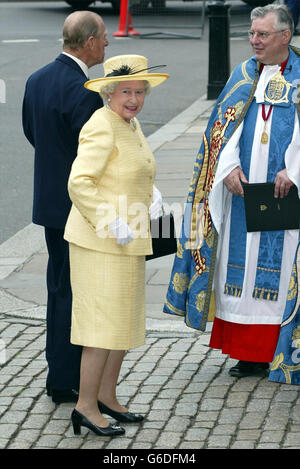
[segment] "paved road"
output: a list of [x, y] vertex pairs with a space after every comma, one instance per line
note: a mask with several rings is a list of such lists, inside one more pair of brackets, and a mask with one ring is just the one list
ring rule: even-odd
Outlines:
[[[34, 71], [55, 58], [61, 51], [61, 32], [63, 21], [71, 10], [64, 2], [40, 2], [30, 3], [0, 2], [0, 79], [4, 80], [6, 85], [6, 104], [0, 103], [0, 126], [1, 130], [0, 151], [0, 244], [31, 222], [33, 162], [33, 150], [24, 137], [21, 126], [21, 107], [25, 83], [28, 76]], [[202, 39], [154, 36], [150, 38], [116, 38], [111, 35], [119, 28], [119, 17], [114, 15], [110, 5], [97, 2], [91, 9], [102, 15], [107, 26], [110, 44], [107, 50], [107, 57], [125, 53], [138, 53], [148, 56], [150, 64], [166, 64], [171, 77], [165, 86], [159, 87], [148, 99], [140, 116], [145, 134], [150, 135], [185, 109], [206, 92], [208, 76], [208, 26], [207, 19]], [[199, 27], [202, 2], [168, 2], [166, 13], [158, 16], [149, 11], [145, 16], [133, 15], [133, 27], [143, 35], [152, 32], [169, 32], [199, 36]], [[233, 1], [231, 25], [233, 33], [247, 30], [248, 8], [240, 2]], [[250, 54], [248, 43], [244, 36], [231, 38], [231, 67]], [[91, 79], [102, 74], [102, 66], [91, 69]]]

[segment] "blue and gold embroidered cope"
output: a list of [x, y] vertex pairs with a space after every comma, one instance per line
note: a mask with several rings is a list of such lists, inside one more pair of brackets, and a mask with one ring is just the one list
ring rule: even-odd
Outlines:
[[[163, 312], [183, 316], [187, 326], [204, 331], [208, 320], [214, 309], [214, 295], [212, 289], [215, 266], [218, 236], [209, 212], [209, 195], [213, 185], [220, 154], [242, 121], [244, 125], [240, 141], [240, 154], [242, 169], [247, 177], [249, 173], [251, 153], [254, 131], [258, 107], [254, 95], [259, 77], [259, 64], [254, 57], [236, 67], [219, 97], [210, 117], [194, 167], [189, 189], [185, 213], [183, 218], [182, 229], [174, 262]], [[269, 83], [265, 92], [265, 103], [274, 105], [271, 133], [275, 135], [280, 135], [280, 139], [272, 138], [270, 144], [268, 174], [268, 182], [273, 181], [276, 173], [284, 167], [283, 156], [291, 140], [293, 134], [296, 105], [292, 98], [295, 80], [300, 77], [299, 50], [291, 47], [288, 61], [284, 74], [276, 74]], [[284, 232], [264, 232], [260, 248], [253, 297], [277, 301], [282, 249]], [[242, 197], [233, 196], [231, 216], [231, 241], [226, 283], [223, 290], [228, 295], [240, 296], [243, 288], [245, 253], [245, 243], [240, 241], [246, 237], [246, 224]], [[236, 223], [235, 217], [245, 220], [241, 223]], [[238, 240], [242, 248], [236, 250]], [[276, 249], [270, 249], [276, 242]]]

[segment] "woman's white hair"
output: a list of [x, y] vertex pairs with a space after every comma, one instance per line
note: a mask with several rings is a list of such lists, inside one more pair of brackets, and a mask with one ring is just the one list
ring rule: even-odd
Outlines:
[[[109, 94], [113, 94], [114, 93], [116, 88], [121, 81], [115, 81], [117, 82], [113, 82], [106, 84], [108, 85], [104, 85], [99, 92], [99, 93], [102, 98], [104, 102], [107, 102], [109, 98]], [[143, 80], [144, 86], [144, 90], [146, 95], [148, 95], [149, 94], [151, 90], [151, 86], [149, 82], [145, 80]]]

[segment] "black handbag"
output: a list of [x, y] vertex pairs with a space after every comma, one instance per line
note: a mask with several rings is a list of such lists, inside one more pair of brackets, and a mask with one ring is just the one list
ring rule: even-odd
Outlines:
[[173, 254], [177, 252], [177, 244], [175, 228], [174, 218], [172, 213], [168, 214], [164, 214], [157, 219], [151, 220], [150, 225], [151, 229], [152, 243], [153, 254], [149, 255], [146, 255], [146, 261], [149, 260], [168, 255]]

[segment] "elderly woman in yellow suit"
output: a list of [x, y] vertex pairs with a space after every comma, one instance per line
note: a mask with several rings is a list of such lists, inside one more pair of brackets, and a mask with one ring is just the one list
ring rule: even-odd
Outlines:
[[71, 282], [73, 295], [71, 343], [83, 346], [81, 368], [79, 398], [72, 415], [74, 433], [79, 435], [82, 425], [102, 436], [122, 435], [125, 428], [110, 424], [103, 414], [109, 415], [119, 422], [138, 422], [144, 419], [142, 415], [131, 413], [117, 401], [116, 388], [120, 370], [126, 350], [140, 346], [145, 343], [145, 255], [153, 253], [150, 229], [150, 218], [158, 218], [162, 205], [161, 194], [154, 186], [155, 160], [135, 116], [140, 112], [149, 89], [162, 83], [168, 78], [167, 74], [149, 73], [147, 58], [136, 55], [122, 55], [107, 60], [104, 64], [105, 77], [86, 82], [85, 87], [100, 94], [107, 104], [93, 114], [80, 133], [78, 153], [71, 170], [68, 189], [73, 204], [65, 230], [65, 239], [69, 242], [70, 250]]

